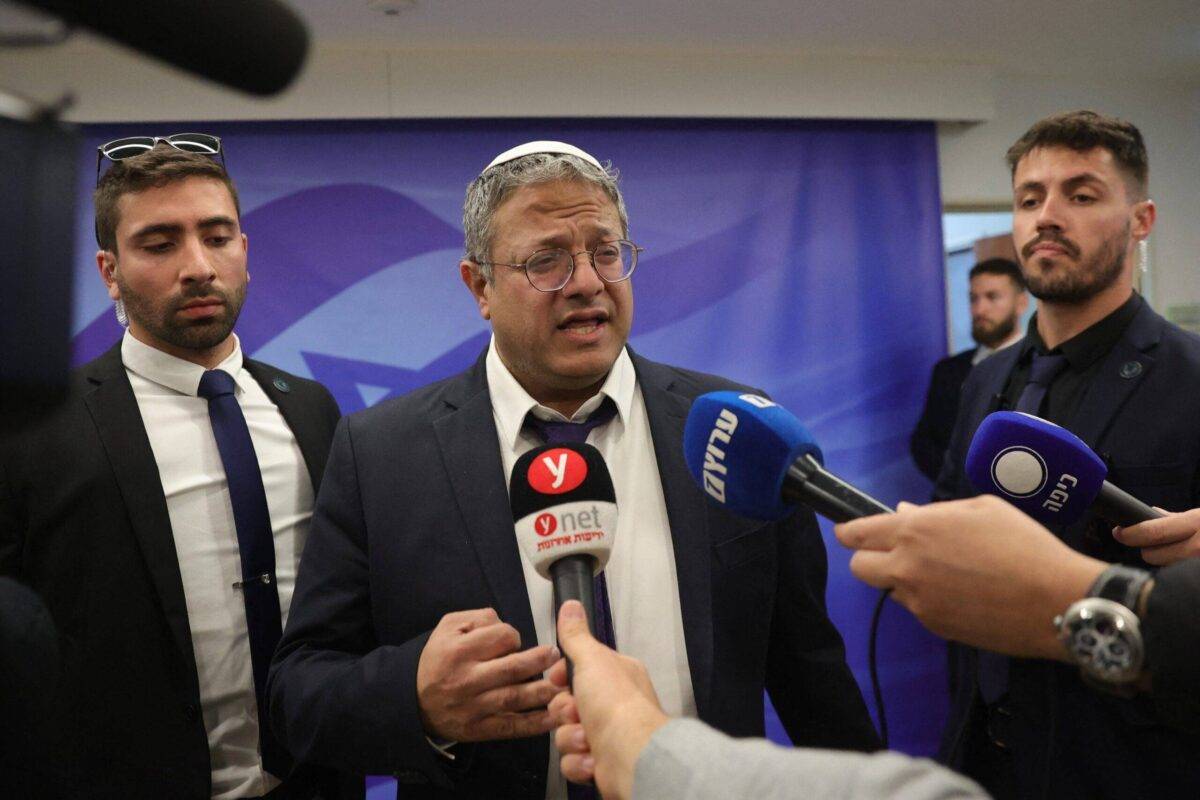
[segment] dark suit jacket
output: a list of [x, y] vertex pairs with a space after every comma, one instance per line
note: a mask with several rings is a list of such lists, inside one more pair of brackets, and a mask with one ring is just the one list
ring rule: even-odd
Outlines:
[[957, 416], [962, 386], [972, 368], [972, 360], [978, 348], [972, 348], [939, 360], [934, 365], [923, 409], [918, 422], [910, 437], [910, 451], [915, 462], [922, 473], [932, 481], [936, 480], [940, 472]]
[[[516, 540], [482, 356], [469, 371], [345, 419], [338, 427], [284, 636], [273, 665], [270, 683], [273, 721], [288, 747], [304, 760], [364, 772], [397, 773], [403, 797], [545, 797], [548, 736], [459, 746], [454, 763], [439, 756], [424, 738], [415, 689], [417, 665], [427, 637], [443, 615], [456, 610], [491, 607], [532, 646], [536, 636]], [[866, 749], [877, 746], [876, 736], [845, 660], [842, 640], [825, 613], [826, 556], [813, 514], [802, 511], [777, 525], [738, 519], [709, 503], [688, 474], [682, 453], [682, 430], [692, 399], [706, 391], [737, 387], [722, 379], [657, 364], [632, 356], [646, 406], [673, 539], [687, 652], [699, 717], [718, 728], [738, 736], [763, 735], [763, 689], [765, 685], [790, 735], [797, 744]]]
[[[74, 397], [51, 418], [6, 439], [0, 449], [0, 573], [19, 576], [42, 596], [58, 628], [62, 675], [52, 736], [38, 748], [47, 760], [33, 767], [45, 773], [46, 795], [54, 785], [70, 797], [162, 797], [207, 799], [210, 795], [210, 763], [184, 593], [166, 504], [155, 459], [120, 356], [120, 344], [74, 372]], [[243, 364], [279, 408], [298, 441], [315, 489], [319, 484], [339, 411], [331, 395], [320, 385], [247, 358]]]
[[[1168, 716], [1149, 698], [1122, 699], [1085, 686], [1075, 669], [1060, 663], [1014, 659], [1010, 667], [1009, 698], [1016, 714], [1009, 731], [1021, 795], [1072, 798], [1200, 797], [1200, 739], [1164, 726]], [[1200, 339], [1170, 324], [1144, 304], [1103, 363], [1073, 419], [1065, 425], [1109, 462], [1109, 480], [1144, 501], [1172, 511], [1200, 506]], [[974, 368], [963, 389], [960, 413], [934, 498], [945, 499], [978, 494], [964, 474], [965, 455], [976, 429], [985, 416], [998, 408], [1000, 396], [1022, 350], [1018, 344], [989, 357]], [[964, 762], [964, 746], [975, 726], [984, 724], [977, 688], [977, 650], [955, 645], [951, 656], [952, 710], [943, 740], [942, 759], [971, 773], [972, 765]], [[1146, 566], [1136, 551], [1113, 540], [1110, 525], [1090, 516], [1058, 533], [1071, 547], [1107, 561]]]

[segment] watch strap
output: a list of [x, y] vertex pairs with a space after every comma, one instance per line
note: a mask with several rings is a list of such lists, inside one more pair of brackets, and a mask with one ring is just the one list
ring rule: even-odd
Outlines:
[[1145, 585], [1154, 575], [1149, 571], [1115, 563], [1103, 571], [1088, 590], [1087, 596], [1107, 599], [1121, 604], [1136, 614], [1139, 597]]

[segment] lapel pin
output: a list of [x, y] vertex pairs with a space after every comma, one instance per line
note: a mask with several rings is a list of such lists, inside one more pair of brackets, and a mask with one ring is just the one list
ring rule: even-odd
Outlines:
[[1135, 378], [1142, 373], [1143, 369], [1142, 363], [1138, 361], [1128, 361], [1121, 365], [1119, 373], [1122, 378], [1129, 379]]
[[289, 383], [282, 378], [278, 377], [273, 380], [274, 387], [281, 392], [286, 393], [290, 392], [291, 388]]

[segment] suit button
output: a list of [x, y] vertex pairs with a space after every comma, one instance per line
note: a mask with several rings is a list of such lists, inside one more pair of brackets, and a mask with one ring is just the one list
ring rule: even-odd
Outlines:
[[189, 722], [193, 722], [199, 717], [199, 710], [197, 705], [189, 703], [184, 708], [184, 713], [185, 719]]

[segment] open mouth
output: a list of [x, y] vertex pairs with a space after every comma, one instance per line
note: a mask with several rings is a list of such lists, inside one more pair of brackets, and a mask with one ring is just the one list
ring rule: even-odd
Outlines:
[[568, 316], [566, 320], [559, 324], [558, 329], [562, 331], [584, 336], [595, 333], [608, 323], [608, 315], [603, 312], [585, 312]]

